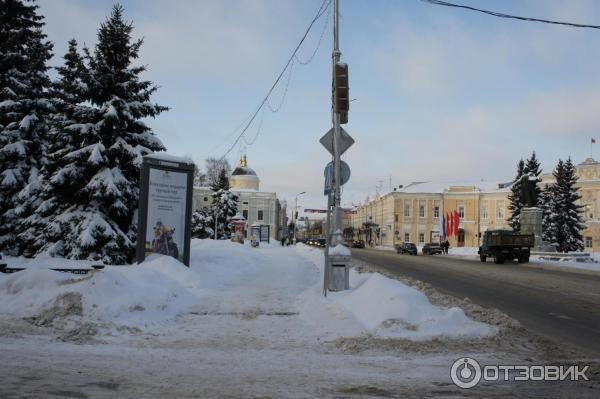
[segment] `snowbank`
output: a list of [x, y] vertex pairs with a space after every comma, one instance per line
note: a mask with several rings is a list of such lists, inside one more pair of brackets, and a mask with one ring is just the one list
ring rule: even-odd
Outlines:
[[[7, 259], [10, 266], [26, 267], [26, 270], [11, 274], [0, 274], [0, 315], [38, 319], [43, 315], [46, 320], [41, 324], [52, 324], [59, 319], [65, 318], [78, 323], [91, 323], [101, 328], [112, 329], [124, 327], [141, 329], [172, 318], [184, 311], [240, 274], [250, 272], [260, 264], [260, 254], [249, 247], [224, 241], [204, 240], [193, 240], [191, 249], [192, 267], [187, 267], [172, 257], [153, 255], [140, 265], [116, 266], [107, 266], [102, 270], [92, 272], [86, 275], [77, 275], [48, 270], [52, 268], [87, 268], [98, 262], [65, 260], [61, 258], [42, 257], [35, 259], [11, 258]], [[79, 310], [74, 313], [64, 314], [64, 306], [71, 306], [73, 301]], [[69, 298], [69, 304], [65, 303], [64, 298]]]
[[[331, 337], [348, 336], [356, 336], [367, 333], [386, 338], [403, 338], [413, 340], [426, 340], [438, 337], [467, 338], [474, 338], [490, 336], [496, 333], [495, 328], [486, 324], [470, 320], [460, 308], [443, 309], [432, 305], [423, 293], [396, 280], [388, 278], [378, 273], [360, 273], [350, 270], [350, 290], [339, 292], [329, 292], [326, 298], [322, 296], [322, 282], [312, 287], [301, 295], [298, 300], [301, 316], [324, 334]], [[323, 252], [316, 249], [298, 245], [296, 250], [323, 270]]]
[[[298, 317], [306, 336], [351, 337], [369, 333], [384, 337], [394, 337], [421, 340], [444, 336], [453, 337], [480, 337], [494, 334], [492, 327], [469, 320], [460, 308], [443, 309], [432, 305], [424, 294], [397, 281], [378, 274], [350, 272], [351, 290], [322, 296], [323, 251], [301, 244], [291, 247], [263, 243], [257, 248], [225, 241], [193, 240], [191, 248], [191, 268], [186, 267], [172, 257], [153, 255], [140, 265], [112, 266], [82, 276], [48, 270], [65, 260], [44, 258], [20, 262], [29, 269], [8, 275], [0, 274], [0, 316], [27, 318], [36, 325], [51, 326], [57, 331], [69, 334], [84, 329], [89, 336], [100, 332], [115, 334], [155, 327], [161, 328], [179, 315], [192, 313], [208, 315], [255, 318], [260, 315], [283, 314]], [[86, 262], [76, 262], [81, 268]]]
[[[65, 316], [80, 316], [77, 321], [93, 323], [101, 327], [121, 327], [142, 328], [161, 320], [173, 317], [196, 300], [193, 290], [198, 284], [198, 278], [183, 265], [173, 258], [164, 256], [155, 256], [142, 264], [130, 266], [108, 266], [103, 270], [81, 276], [35, 267], [0, 278], [0, 313], [21, 317], [39, 318], [42, 314], [49, 318], [48, 312], [55, 313], [43, 324], [52, 324], [53, 320]], [[70, 298], [80, 310], [74, 314], [64, 314], [63, 298]]]
[[553, 260], [546, 259], [542, 256], [532, 255], [530, 258], [530, 263], [535, 264], [544, 265], [548, 265], [560, 267], [579, 269], [595, 271], [600, 271], [600, 264], [598, 258], [599, 254], [591, 254], [591, 258], [583, 258], [578, 261], [572, 258], [565, 258], [561, 260], [551, 259]]
[[478, 255], [478, 248], [476, 247], [450, 247], [448, 251], [449, 255], [464, 256], [474, 256]]

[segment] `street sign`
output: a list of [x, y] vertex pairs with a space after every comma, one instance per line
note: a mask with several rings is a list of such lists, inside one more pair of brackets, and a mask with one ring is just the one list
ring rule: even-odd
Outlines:
[[[340, 127], [340, 155], [342, 155], [348, 148], [354, 144], [354, 140], [344, 129]], [[334, 135], [334, 129], [332, 128], [320, 139], [320, 143], [330, 152], [330, 154], [334, 155], [333, 139]]]
[[[333, 182], [334, 173], [333, 162], [331, 162], [326, 165], [324, 172], [325, 178], [325, 184], [324, 195], [328, 195], [331, 193]], [[340, 181], [340, 185], [344, 185], [349, 180], [351, 173], [349, 165], [345, 161], [340, 161], [340, 170], [341, 176]]]

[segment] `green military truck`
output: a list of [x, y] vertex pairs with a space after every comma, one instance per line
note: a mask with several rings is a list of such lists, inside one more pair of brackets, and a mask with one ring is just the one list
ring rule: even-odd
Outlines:
[[519, 263], [528, 263], [530, 255], [530, 250], [534, 245], [535, 239], [533, 234], [521, 234], [508, 230], [489, 230], [484, 233], [482, 245], [479, 248], [478, 252], [481, 262], [486, 262], [488, 257], [493, 258], [495, 264], [502, 264], [507, 260], [517, 259]]

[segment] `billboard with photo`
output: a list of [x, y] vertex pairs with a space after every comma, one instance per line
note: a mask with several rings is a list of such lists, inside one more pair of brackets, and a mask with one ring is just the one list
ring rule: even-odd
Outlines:
[[145, 257], [154, 252], [171, 256], [183, 262], [183, 253], [185, 234], [186, 199], [187, 189], [187, 173], [176, 172], [154, 168], [149, 169], [147, 221], [145, 237]]
[[147, 256], [156, 253], [174, 257], [183, 263], [189, 266], [190, 235], [191, 221], [192, 193], [194, 164], [184, 159], [180, 162], [178, 158], [160, 154], [145, 157], [141, 169], [140, 200], [138, 230], [137, 255], [138, 262], [142, 262]]

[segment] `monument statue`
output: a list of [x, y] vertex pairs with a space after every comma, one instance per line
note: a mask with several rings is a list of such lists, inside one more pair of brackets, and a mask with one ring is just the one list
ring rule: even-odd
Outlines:
[[522, 195], [524, 202], [525, 207], [537, 207], [537, 198], [536, 185], [539, 180], [534, 176], [527, 174], [522, 177], [520, 182], [521, 184], [521, 189]]

